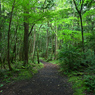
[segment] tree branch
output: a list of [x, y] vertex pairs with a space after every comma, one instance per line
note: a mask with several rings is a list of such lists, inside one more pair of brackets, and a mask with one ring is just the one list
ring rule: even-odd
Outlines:
[[29, 37], [32, 31], [35, 24], [33, 24], [29, 33], [28, 36]]
[[39, 28], [39, 31], [40, 29], [43, 25], [42, 23]]
[[78, 13], [80, 13], [80, 11], [79, 11], [76, 3], [75, 0], [73, 0], [75, 6]]
[[[84, 0], [82, 0], [82, 2], [80, 12], [82, 11], [83, 7]], [[80, 1], [80, 3], [81, 3], [81, 2]]]

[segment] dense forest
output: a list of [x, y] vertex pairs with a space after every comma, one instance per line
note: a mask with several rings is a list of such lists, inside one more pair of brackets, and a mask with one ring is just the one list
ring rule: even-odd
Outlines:
[[[42, 59], [48, 61], [54, 62], [60, 66], [60, 70], [59, 71], [63, 74], [64, 74], [68, 75], [69, 79], [69, 81], [73, 83], [73, 88], [80, 94], [74, 94], [77, 95], [84, 95], [83, 92], [86, 91], [89, 93], [95, 93], [95, 32], [94, 34], [95, 28], [95, 0], [0, 0], [0, 87], [4, 86], [3, 82], [7, 82], [7, 83], [14, 79], [16, 79], [17, 74], [19, 74], [20, 78], [24, 78], [21, 76], [24, 75], [30, 77], [28, 70], [30, 70], [33, 74], [37, 72], [38, 69], [42, 68], [43, 66], [39, 59]], [[37, 70], [33, 70], [34, 66]], [[15, 73], [15, 77], [12, 77], [14, 74]]]

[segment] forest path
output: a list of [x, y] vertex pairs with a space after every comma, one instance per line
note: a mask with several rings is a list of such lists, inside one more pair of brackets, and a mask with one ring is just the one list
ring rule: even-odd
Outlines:
[[73, 95], [73, 91], [71, 87], [71, 84], [67, 82], [68, 78], [66, 76], [62, 76], [58, 73], [57, 69], [58, 71], [58, 66], [55, 64], [48, 63], [43, 61], [40, 61], [44, 64], [44, 68], [38, 71], [39, 72], [35, 75], [34, 76], [34, 77], [29, 80], [19, 81], [9, 85], [8, 86], [3, 88], [3, 93], [0, 93], [0, 95]]

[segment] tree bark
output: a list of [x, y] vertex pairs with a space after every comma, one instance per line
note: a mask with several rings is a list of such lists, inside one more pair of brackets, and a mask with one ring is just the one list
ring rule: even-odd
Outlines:
[[37, 46], [37, 57], [38, 65], [40, 63], [39, 58], [39, 51]]
[[[0, 20], [1, 22], [1, 16], [2, 14], [1, 11], [2, 13], [1, 8], [1, 0], [0, 3]], [[2, 26], [0, 22], [0, 34], [1, 34], [1, 26]], [[1, 35], [0, 35], [0, 36], [1, 36]]]
[[33, 24], [29, 33], [28, 36], [29, 37], [35, 25], [36, 24]]
[[33, 50], [32, 57], [34, 63], [34, 59], [35, 49], [36, 37], [36, 28], [34, 28], [34, 35], [33, 46]]
[[[27, 63], [28, 65], [28, 36], [29, 30], [28, 17], [25, 16], [24, 19], [25, 20], [24, 25], [24, 60], [23, 58], [24, 62], [24, 67]], [[28, 14], [30, 13], [25, 10], [25, 13]]]
[[[1, 0], [0, 2], [0, 22], [1, 20]], [[1, 38], [1, 22], [0, 24], [0, 38]], [[1, 40], [1, 39], [0, 39], [0, 40]]]
[[79, 16], [80, 16], [81, 28], [82, 39], [82, 43], [83, 53], [84, 51], [84, 38], [83, 29], [83, 25], [82, 16], [80, 12]]
[[14, 58], [16, 62], [16, 46], [17, 38], [17, 34], [18, 24], [16, 27], [15, 33], [14, 37], [15, 35], [14, 39], [15, 37], [15, 43], [13, 51], [13, 54], [11, 62], [13, 63]]
[[[48, 57], [48, 51], [49, 39], [49, 29], [47, 29], [47, 33], [46, 44], [46, 60]], [[49, 27], [49, 22], [47, 24]]]
[[[26, 14], [24, 17], [24, 52], [23, 50], [24, 54], [23, 60], [24, 62], [24, 67], [27, 63], [28, 65], [28, 52], [29, 48], [28, 50], [29, 44], [29, 43], [28, 39], [30, 34], [29, 33], [29, 15], [28, 17], [29, 13], [29, 7], [26, 6], [29, 6], [29, 0], [27, 3], [26, 0], [25, 1], [25, 5], [24, 8], [25, 6], [24, 10], [24, 14]], [[31, 30], [32, 32], [32, 29]]]
[[58, 47], [57, 40], [57, 24], [55, 27], [55, 61], [57, 58], [57, 51]]
[[15, 3], [15, 0], [14, 1], [12, 7], [11, 15], [10, 18], [8, 31], [8, 64], [10, 72], [12, 69], [10, 62], [10, 46], [9, 43], [10, 45], [9, 39], [10, 41], [10, 35], [11, 25], [13, 12]]

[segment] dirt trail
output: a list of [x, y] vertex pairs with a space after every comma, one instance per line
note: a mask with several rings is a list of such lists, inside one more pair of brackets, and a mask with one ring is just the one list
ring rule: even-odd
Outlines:
[[59, 75], [58, 70], [57, 72], [58, 67], [57, 65], [49, 63], [42, 61], [40, 61], [44, 64], [44, 68], [40, 70], [39, 71], [35, 76], [34, 74], [34, 77], [29, 80], [27, 80], [16, 82], [7, 86], [8, 87], [3, 87], [2, 90], [3, 88], [3, 93], [0, 93], [0, 95], [73, 95], [73, 92], [71, 88], [71, 84], [66, 81], [68, 80], [66, 76], [63, 76], [63, 77]]

